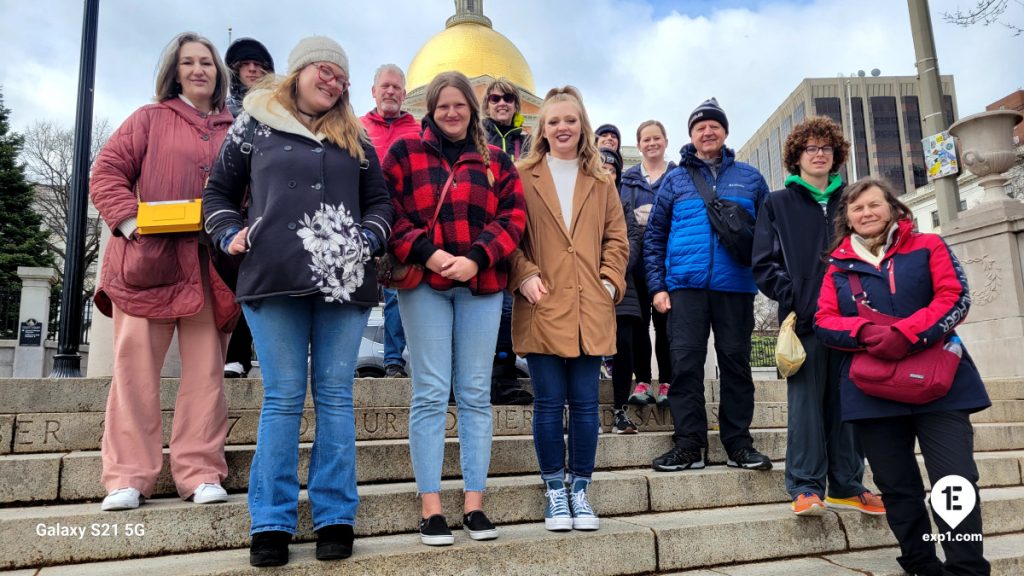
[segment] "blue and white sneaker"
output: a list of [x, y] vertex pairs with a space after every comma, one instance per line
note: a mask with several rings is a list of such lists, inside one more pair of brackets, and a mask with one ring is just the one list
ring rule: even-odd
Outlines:
[[599, 529], [599, 519], [588, 501], [587, 492], [590, 482], [588, 479], [576, 479], [572, 486], [570, 498], [570, 505], [572, 512], [572, 527], [577, 530], [595, 530]]
[[568, 492], [563, 480], [547, 480], [546, 485], [546, 496], [547, 502], [545, 508], [545, 529], [552, 531], [567, 531], [573, 529], [574, 521], [569, 504]]

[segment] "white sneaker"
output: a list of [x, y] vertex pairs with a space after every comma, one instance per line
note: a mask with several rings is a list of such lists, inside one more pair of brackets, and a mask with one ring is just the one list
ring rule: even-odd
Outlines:
[[105, 497], [101, 505], [101, 511], [114, 511], [134, 509], [138, 508], [145, 499], [137, 489], [128, 487], [114, 490]]
[[205, 504], [226, 502], [228, 498], [228, 494], [221, 485], [210, 483], [202, 483], [195, 491], [193, 495], [193, 502], [197, 504]]

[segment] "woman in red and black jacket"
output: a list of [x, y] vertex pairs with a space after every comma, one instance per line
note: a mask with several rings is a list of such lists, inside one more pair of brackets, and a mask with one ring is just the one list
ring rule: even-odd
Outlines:
[[[455, 542], [442, 511], [439, 495], [449, 392], [454, 389], [457, 406], [461, 463], [465, 486], [463, 525], [473, 540], [496, 538], [497, 532], [481, 509], [489, 462], [492, 432], [490, 392], [491, 370], [501, 312], [502, 294], [508, 280], [507, 258], [517, 247], [526, 224], [525, 203], [519, 176], [509, 157], [494, 146], [488, 146], [480, 122], [479, 105], [468, 79], [459, 72], [445, 72], [434, 78], [427, 88], [427, 113], [422, 122], [422, 134], [401, 137], [390, 148], [383, 165], [396, 214], [389, 248], [401, 262], [424, 266], [423, 282], [413, 288], [399, 290], [399, 305], [411, 358], [413, 392], [410, 413], [410, 451], [422, 507], [421, 540], [426, 545], [447, 545]], [[443, 199], [435, 226], [426, 231], [442, 194]], [[451, 176], [451, 184], [445, 194], [444, 187]]]
[[[955, 337], [954, 327], [965, 319], [971, 302], [965, 274], [955, 256], [939, 235], [914, 232], [909, 208], [897, 200], [891, 188], [884, 180], [862, 179], [844, 191], [836, 217], [835, 241], [820, 294], [815, 322], [816, 332], [825, 345], [845, 351], [864, 351], [881, 359], [896, 360]], [[852, 421], [887, 509], [887, 520], [901, 547], [900, 565], [912, 574], [990, 574], [981, 542], [943, 542], [945, 565], [936, 557], [934, 543], [923, 540], [931, 529], [924, 501], [925, 491], [914, 452], [915, 440], [919, 443], [932, 486], [947, 474], [965, 477], [977, 491], [978, 471], [973, 459], [973, 430], [968, 416], [991, 405], [979, 373], [964, 347], [953, 385], [946, 396], [919, 406], [866, 395], [848, 377], [852, 354], [843, 360], [840, 394], [843, 420]], [[850, 274], [856, 274], [871, 306], [881, 313], [902, 318], [891, 326], [879, 326], [859, 316], [850, 284]], [[980, 502], [954, 530], [937, 514], [934, 518], [940, 533], [982, 534]]]

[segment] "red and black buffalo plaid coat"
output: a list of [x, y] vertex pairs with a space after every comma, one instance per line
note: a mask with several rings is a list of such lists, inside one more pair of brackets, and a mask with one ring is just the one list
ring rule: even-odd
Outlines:
[[[421, 135], [407, 135], [394, 142], [383, 161], [383, 169], [396, 213], [389, 248], [401, 262], [423, 265], [437, 248], [456, 256], [466, 256], [478, 264], [480, 272], [465, 284], [451, 280], [424, 269], [424, 281], [434, 290], [445, 290], [457, 286], [467, 286], [475, 294], [497, 293], [506, 287], [508, 275], [507, 257], [517, 248], [526, 225], [525, 202], [519, 176], [509, 157], [494, 146], [490, 146], [490, 168], [494, 177], [494, 185], [489, 184], [482, 156], [472, 147], [467, 148], [451, 168], [440, 150], [440, 141], [430, 126], [425, 125]], [[441, 190], [453, 168], [455, 176], [430, 237], [426, 237], [425, 228], [433, 216]]]

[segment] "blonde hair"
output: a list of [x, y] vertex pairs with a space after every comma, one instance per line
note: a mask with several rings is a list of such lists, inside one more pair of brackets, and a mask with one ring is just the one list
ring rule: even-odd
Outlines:
[[428, 86], [426, 92], [427, 115], [432, 119], [442, 90], [448, 86], [457, 89], [466, 100], [470, 111], [470, 120], [467, 130], [467, 137], [471, 138], [478, 153], [482, 156], [489, 184], [493, 185], [495, 180], [490, 165], [490, 153], [480, 120], [480, 105], [476, 98], [469, 80], [463, 73], [456, 71], [450, 71], [441, 73], [434, 77]]
[[216, 84], [211, 100], [211, 104], [214, 109], [220, 110], [224, 108], [230, 83], [229, 72], [213, 43], [206, 38], [194, 32], [183, 32], [174, 37], [164, 49], [158, 62], [155, 86], [155, 94], [154, 99], [159, 103], [176, 97], [182, 93], [182, 88], [178, 80], [178, 72], [177, 68], [182, 46], [187, 43], [196, 42], [206, 47], [211, 53], [216, 72]]
[[331, 108], [308, 124], [299, 111], [297, 102], [298, 94], [298, 77], [304, 69], [313, 63], [291, 72], [283, 77], [266, 78], [258, 86], [269, 86], [275, 99], [294, 117], [304, 124], [315, 134], [323, 134], [327, 140], [361, 161], [365, 160], [364, 144], [370, 143], [364, 127], [354, 112], [349, 100], [349, 89], [345, 89]]
[[552, 148], [545, 135], [544, 128], [550, 106], [560, 102], [569, 102], [575, 105], [579, 113], [581, 134], [577, 147], [577, 155], [579, 159], [580, 172], [603, 182], [610, 182], [613, 178], [603, 168], [603, 161], [595, 143], [595, 136], [579, 90], [571, 85], [558, 88], [554, 88], [548, 91], [541, 106], [536, 125], [534, 129], [535, 140], [528, 155], [519, 163], [523, 169], [531, 168], [543, 161]]

